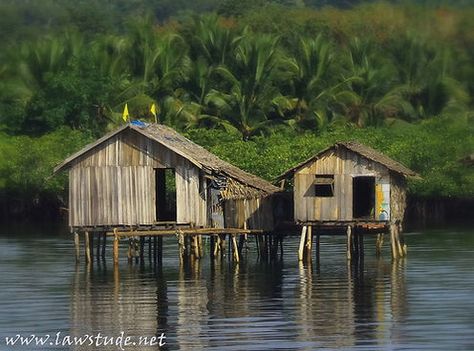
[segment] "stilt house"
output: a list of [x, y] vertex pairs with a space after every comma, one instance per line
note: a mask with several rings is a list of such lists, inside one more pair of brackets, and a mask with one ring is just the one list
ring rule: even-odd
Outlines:
[[132, 124], [124, 126], [106, 135], [68, 158], [56, 168], [54, 172], [69, 169], [69, 224], [72, 230], [108, 230], [119, 227], [132, 227], [153, 228], [163, 223], [173, 223], [177, 225], [207, 228], [237, 228], [258, 229], [269, 231], [273, 229], [272, 194], [278, 191], [277, 187], [226, 162], [186, 138], [167, 126], [156, 124]]
[[399, 223], [403, 220], [406, 203], [406, 178], [417, 174], [401, 164], [373, 149], [354, 142], [339, 142], [292, 168], [281, 175], [279, 179], [290, 179], [294, 181], [293, 187], [294, 199], [294, 217], [296, 222], [301, 224], [310, 223], [321, 224], [361, 222]]

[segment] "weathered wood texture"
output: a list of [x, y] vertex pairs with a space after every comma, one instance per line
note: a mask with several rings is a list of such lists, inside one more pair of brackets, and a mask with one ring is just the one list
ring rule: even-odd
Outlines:
[[406, 180], [402, 177], [391, 177], [390, 197], [391, 209], [391, 221], [396, 222], [398, 221], [403, 222], [407, 201], [407, 193], [406, 188], [407, 190]]
[[267, 231], [272, 231], [274, 226], [273, 211], [273, 203], [271, 195], [266, 197], [245, 199], [229, 199], [224, 201], [225, 217], [225, 226], [231, 228], [261, 229]]
[[131, 130], [129, 130], [115, 136], [75, 160], [69, 172], [69, 197], [70, 201], [69, 222], [71, 226], [116, 225], [145, 225], [152, 224], [156, 219], [155, 180], [155, 168], [174, 168], [176, 173], [176, 187], [177, 223], [192, 223], [198, 226], [207, 225], [206, 215], [205, 182], [200, 175], [200, 170], [189, 161], [163, 146]]
[[[133, 130], [124, 130], [73, 160], [69, 172], [69, 222], [71, 227], [116, 226], [126, 226], [151, 225], [156, 222], [156, 179], [155, 168], [171, 168], [175, 170], [176, 194], [176, 224], [186, 223], [195, 226], [216, 226], [208, 212], [208, 201], [207, 180], [199, 167], [179, 154]], [[270, 197], [252, 187], [229, 178], [226, 188], [222, 189], [220, 195], [227, 204], [225, 226], [231, 228], [243, 228], [256, 229], [273, 230], [273, 211]]]
[[[353, 219], [353, 178], [359, 176], [374, 176], [376, 184], [390, 184], [391, 188], [395, 184], [397, 196], [391, 195], [390, 207], [394, 211], [392, 219], [403, 217], [405, 207], [403, 177], [390, 172], [388, 168], [379, 163], [375, 162], [345, 148], [330, 149], [319, 157], [297, 171], [294, 176], [294, 204], [295, 220], [300, 222], [313, 221], [345, 221]], [[334, 197], [315, 197], [315, 175], [334, 175]]]

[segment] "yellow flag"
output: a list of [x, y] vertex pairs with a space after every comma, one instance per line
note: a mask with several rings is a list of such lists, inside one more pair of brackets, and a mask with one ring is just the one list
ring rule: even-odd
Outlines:
[[151, 106], [150, 111], [153, 115], [155, 119], [155, 123], [157, 123], [157, 109], [155, 104], [153, 103]]
[[130, 114], [129, 116], [128, 106], [126, 102], [123, 112], [122, 117], [125, 122], [129, 121]]

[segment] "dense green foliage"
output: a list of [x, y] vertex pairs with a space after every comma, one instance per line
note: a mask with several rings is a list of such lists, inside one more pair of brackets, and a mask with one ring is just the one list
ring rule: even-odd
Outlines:
[[[160, 121], [186, 133], [194, 140], [241, 167], [269, 179], [331, 143], [341, 140], [358, 140], [383, 151], [421, 173], [423, 180], [410, 183], [412, 192], [425, 196], [474, 196], [474, 172], [457, 160], [473, 152], [474, 32], [474, 8], [464, 1], [459, 8], [433, 6], [380, 3], [362, 4], [349, 9], [326, 7], [313, 11], [307, 6], [324, 6], [327, 1], [224, 1], [204, 0], [189, 2], [150, 0], [98, 2], [89, 0], [71, 2], [50, 0], [39, 2], [3, 0], [0, 4], [0, 37], [5, 44], [0, 52], [0, 192], [6, 198], [18, 198], [27, 203], [45, 197], [56, 199], [64, 194], [65, 177], [48, 178], [55, 163], [87, 142], [122, 123], [121, 112], [126, 102], [134, 119], [152, 120], [149, 105], [157, 103]], [[195, 14], [214, 9], [214, 14]], [[344, 7], [346, 2], [333, 3]]]

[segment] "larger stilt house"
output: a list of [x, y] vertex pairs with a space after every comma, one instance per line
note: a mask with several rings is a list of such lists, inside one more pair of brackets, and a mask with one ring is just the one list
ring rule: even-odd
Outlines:
[[273, 219], [272, 196], [279, 189], [263, 179], [248, 173], [222, 160], [202, 147], [194, 143], [167, 126], [159, 124], [131, 124], [124, 126], [106, 135], [68, 158], [56, 168], [55, 172], [69, 170], [69, 224], [72, 232], [103, 233], [115, 231], [152, 231], [156, 234], [161, 230], [175, 230], [181, 228], [192, 228], [203, 232], [225, 228], [224, 234], [239, 230], [255, 230], [266, 232], [273, 231]]

